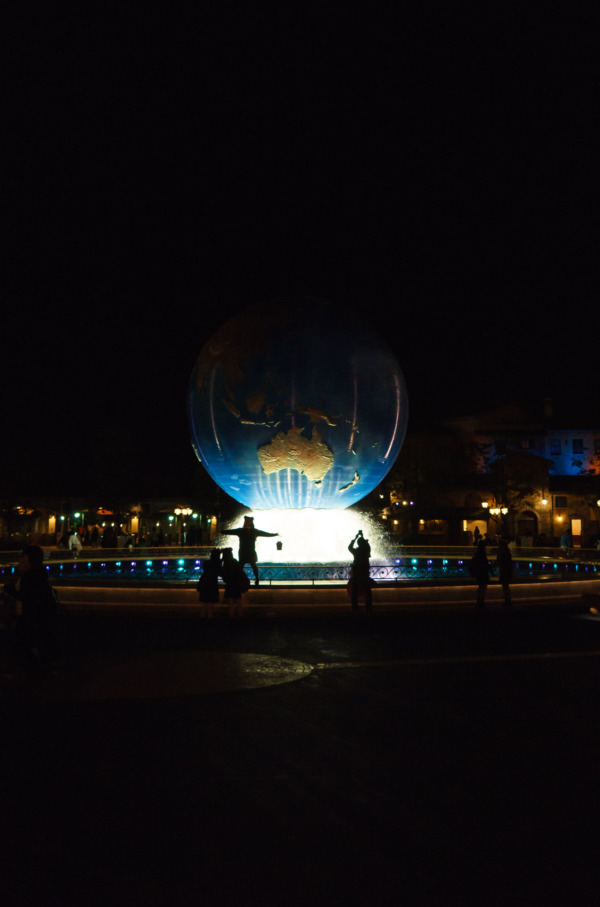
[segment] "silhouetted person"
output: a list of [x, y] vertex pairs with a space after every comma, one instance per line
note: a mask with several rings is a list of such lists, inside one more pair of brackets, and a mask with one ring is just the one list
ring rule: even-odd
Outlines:
[[254, 528], [254, 517], [245, 516], [243, 528], [223, 531], [222, 535], [234, 535], [239, 537], [239, 551], [238, 555], [239, 563], [242, 568], [249, 563], [255, 578], [255, 585], [259, 586], [259, 579], [256, 548], [256, 541], [257, 537], [274, 537], [279, 535], [279, 533], [271, 533]]
[[154, 547], [164, 547], [165, 542], [164, 538], [164, 534], [161, 528], [155, 529], [152, 532], [150, 541], [150, 545]]
[[39, 546], [29, 545], [24, 548], [18, 563], [18, 577], [15, 583], [5, 586], [5, 593], [16, 602], [13, 630], [9, 656], [9, 670], [19, 670], [30, 678], [38, 677], [51, 666], [59, 651], [57, 631], [57, 618], [58, 602], [50, 584], [43, 563], [43, 551]]
[[231, 548], [224, 548], [221, 567], [221, 575], [225, 583], [224, 598], [228, 601], [230, 618], [237, 617], [241, 617], [242, 611], [242, 594], [249, 588], [249, 580], [238, 560], [233, 557], [233, 553]]
[[370, 576], [370, 557], [371, 551], [369, 541], [365, 539], [361, 529], [349, 544], [348, 549], [353, 557], [353, 563], [351, 568], [350, 587], [351, 606], [355, 613], [358, 609], [358, 600], [364, 598], [367, 612], [372, 612], [372, 582]]
[[485, 599], [487, 588], [489, 581], [489, 564], [487, 554], [486, 544], [483, 540], [478, 543], [476, 551], [470, 563], [469, 570], [471, 576], [476, 579], [478, 586], [476, 603], [478, 607], [483, 607], [485, 603]]
[[510, 584], [513, 573], [513, 563], [511, 551], [507, 540], [501, 537], [498, 541], [498, 550], [496, 562], [498, 568], [499, 580], [503, 590], [504, 598], [504, 605], [509, 607], [512, 603], [510, 589]]
[[214, 605], [219, 603], [219, 580], [221, 573], [221, 558], [219, 549], [212, 549], [209, 560], [204, 562], [202, 573], [198, 581], [197, 586], [199, 600], [202, 605], [202, 616], [210, 619], [213, 615], [214, 609]]
[[104, 530], [101, 541], [101, 547], [105, 549], [112, 549], [117, 547], [117, 537], [114, 528], [111, 526], [107, 526]]
[[566, 529], [562, 534], [560, 538], [560, 546], [565, 556], [569, 556], [571, 554], [573, 541], [572, 538], [572, 533], [570, 529]]

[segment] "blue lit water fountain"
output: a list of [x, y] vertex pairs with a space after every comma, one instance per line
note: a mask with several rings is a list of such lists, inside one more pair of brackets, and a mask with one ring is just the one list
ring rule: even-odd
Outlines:
[[405, 434], [408, 415], [408, 398], [404, 379], [395, 355], [374, 329], [354, 312], [320, 299], [300, 297], [276, 300], [250, 308], [224, 324], [202, 348], [192, 372], [188, 390], [188, 411], [192, 442], [196, 454], [215, 482], [254, 516], [257, 528], [280, 533], [281, 551], [272, 540], [258, 540], [259, 560], [297, 573], [301, 565], [347, 564], [350, 556], [346, 547], [360, 527], [370, 536], [374, 560], [385, 558], [383, 531], [352, 508], [384, 479], [398, 456]]

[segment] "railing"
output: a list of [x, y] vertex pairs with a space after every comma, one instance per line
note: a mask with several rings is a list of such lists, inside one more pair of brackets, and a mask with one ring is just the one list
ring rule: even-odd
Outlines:
[[[161, 547], [145, 547], [129, 547], [105, 549], [97, 547], [83, 547], [78, 556], [77, 560], [81, 561], [85, 560], [94, 562], [106, 560], [111, 561], [121, 558], [127, 558], [132, 559], [193, 557], [208, 558], [213, 546]], [[75, 560], [73, 553], [69, 549], [59, 548], [44, 548], [44, 558], [47, 562]], [[20, 550], [12, 551], [0, 551], [0, 565], [9, 565], [18, 563], [20, 555]]]
[[[135, 560], [139, 559], [208, 558], [214, 546], [180, 546], [158, 547], [144, 546], [107, 549], [87, 547], [82, 548], [78, 557], [78, 561], [113, 561], [122, 558]], [[573, 548], [567, 552], [557, 547], [543, 547], [524, 546], [511, 548], [513, 559], [546, 560], [558, 559], [579, 562], [600, 563], [600, 549]], [[380, 561], [423, 557], [461, 559], [470, 558], [474, 552], [474, 546], [388, 546], [385, 555]], [[71, 551], [60, 548], [44, 548], [45, 560], [50, 562], [75, 560]], [[0, 565], [8, 565], [17, 564], [20, 556], [20, 550], [0, 551]], [[491, 545], [487, 549], [490, 560], [496, 556], [497, 546]]]
[[[527, 546], [510, 546], [513, 558], [528, 558], [534, 560], [560, 558], [581, 561], [593, 561], [600, 562], [600, 550], [596, 548], [572, 548], [566, 551], [558, 546], [547, 547]], [[389, 557], [472, 557], [476, 546], [389, 546], [388, 551]], [[496, 544], [488, 544], [487, 549], [489, 557], [495, 557], [498, 549]]]
[[[54, 583], [112, 584], [191, 583], [197, 581], [211, 548], [84, 549], [76, 560], [69, 551], [51, 549], [45, 562], [50, 576]], [[377, 582], [384, 584], [412, 581], [443, 582], [472, 581], [468, 569], [474, 548], [402, 547], [385, 558], [371, 558], [371, 576]], [[575, 556], [565, 556], [564, 552], [557, 553], [556, 549], [536, 549], [528, 547], [512, 551], [516, 577], [524, 580], [594, 578], [600, 575], [600, 551], [578, 549]], [[259, 563], [259, 576], [261, 584], [339, 584], [348, 582], [350, 574], [350, 559], [342, 563]], [[0, 554], [0, 582], [12, 581], [16, 572], [16, 555], [10, 551], [10, 558], [3, 562]], [[495, 560], [495, 550], [489, 547], [488, 555], [493, 568]], [[248, 577], [254, 579], [246, 566]]]

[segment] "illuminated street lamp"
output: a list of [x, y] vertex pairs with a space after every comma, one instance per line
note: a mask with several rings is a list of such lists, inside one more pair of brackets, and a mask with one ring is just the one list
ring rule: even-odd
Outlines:
[[506, 515], [508, 512], [508, 507], [503, 504], [490, 506], [489, 502], [483, 501], [481, 503], [482, 508], [488, 510], [489, 513], [495, 516], [501, 515]]
[[193, 511], [188, 507], [184, 507], [182, 508], [175, 508], [174, 512], [177, 518], [178, 528], [178, 543], [180, 546], [183, 542], [183, 530], [186, 524], [185, 519], [186, 517], [191, 515]]

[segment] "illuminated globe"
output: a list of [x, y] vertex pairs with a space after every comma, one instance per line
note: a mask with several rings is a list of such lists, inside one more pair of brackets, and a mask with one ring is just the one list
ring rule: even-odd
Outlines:
[[395, 356], [368, 322], [362, 321], [351, 311], [315, 298], [280, 299], [248, 309], [218, 330], [200, 352], [189, 382], [188, 408], [193, 446], [197, 455], [216, 483], [235, 499], [252, 510], [279, 508], [341, 509], [356, 503], [378, 485], [393, 465], [403, 441], [409, 410], [405, 382]]

